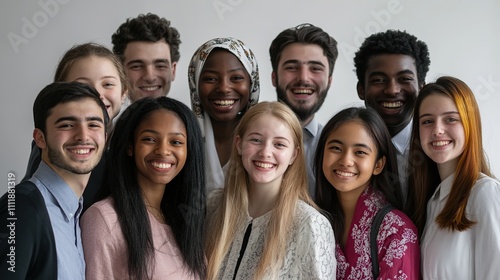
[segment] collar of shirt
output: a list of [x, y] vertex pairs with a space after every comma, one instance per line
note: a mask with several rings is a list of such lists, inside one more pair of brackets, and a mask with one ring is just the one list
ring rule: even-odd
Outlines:
[[69, 222], [74, 216], [77, 220], [82, 209], [83, 197], [78, 198], [74, 192], [61, 177], [44, 162], [42, 160], [38, 168], [30, 180], [37, 185], [41, 185], [49, 191], [55, 200], [55, 204], [61, 209], [66, 221]]
[[412, 121], [410, 121], [410, 122], [406, 127], [393, 137], [392, 136], [392, 141], [396, 149], [399, 154], [404, 154], [409, 148], [409, 144], [411, 135], [412, 127]]
[[452, 184], [455, 176], [454, 173], [453, 173], [441, 182], [436, 189], [435, 193], [434, 194], [431, 199], [432, 200], [438, 199], [440, 201], [446, 199], [451, 191]]
[[308, 132], [309, 136], [313, 137], [311, 138], [316, 138], [321, 131], [322, 126], [317, 120], [315, 115], [312, 120], [303, 128], [304, 132]]

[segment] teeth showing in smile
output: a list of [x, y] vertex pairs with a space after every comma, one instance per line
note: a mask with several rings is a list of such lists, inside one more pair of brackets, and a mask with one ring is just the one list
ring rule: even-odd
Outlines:
[[313, 91], [312, 89], [296, 89], [292, 91], [295, 94], [305, 94], [310, 95], [314, 92]]
[[235, 100], [215, 100], [212, 102], [218, 106], [230, 106], [234, 104], [235, 102]]
[[73, 153], [78, 154], [86, 154], [90, 153], [90, 149], [75, 149], [70, 151]]
[[161, 169], [166, 169], [171, 167], [173, 165], [169, 163], [161, 163], [155, 162], [151, 162], [151, 165], [156, 168]]
[[435, 141], [437, 142], [432, 142], [432, 145], [438, 147], [447, 145], [452, 142], [450, 141]]
[[335, 170], [335, 173], [341, 176], [346, 177], [353, 177], [355, 174], [354, 173], [346, 172]]
[[382, 104], [381, 105], [386, 108], [398, 108], [402, 106], [403, 104], [404, 103], [397, 101], [399, 102], [382, 102]]
[[160, 88], [159, 86], [150, 86], [148, 87], [142, 87], [140, 88], [144, 91], [154, 91]]
[[269, 163], [255, 162], [255, 164], [259, 167], [267, 169], [273, 168], [274, 165]]

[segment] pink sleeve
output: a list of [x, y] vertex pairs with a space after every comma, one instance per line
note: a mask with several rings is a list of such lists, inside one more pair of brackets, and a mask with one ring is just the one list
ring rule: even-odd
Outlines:
[[94, 205], [85, 212], [80, 221], [84, 254], [86, 265], [86, 280], [101, 279], [123, 279], [128, 278], [127, 257], [123, 236], [115, 213], [113, 209], [101, 209]]
[[393, 210], [385, 217], [380, 229], [378, 238], [379, 246], [383, 246], [378, 254], [379, 262], [379, 279], [421, 279], [420, 268], [420, 250], [417, 231], [416, 227], [408, 217], [398, 210]]

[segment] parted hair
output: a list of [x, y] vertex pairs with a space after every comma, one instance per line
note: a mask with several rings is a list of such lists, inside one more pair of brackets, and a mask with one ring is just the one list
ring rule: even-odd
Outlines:
[[115, 67], [118, 73], [122, 88], [122, 95], [128, 90], [128, 82], [125, 70], [119, 58], [110, 50], [106, 47], [102, 45], [95, 43], [90, 42], [74, 46], [67, 51], [63, 56], [60, 61], [57, 67], [54, 77], [54, 82], [66, 81], [68, 75], [74, 63], [79, 60], [85, 58], [92, 56], [100, 57], [109, 59]]
[[[417, 97], [413, 119], [412, 136], [411, 135], [409, 164], [410, 170], [409, 181], [409, 196], [405, 211], [414, 222], [421, 233], [424, 228], [426, 222], [436, 222], [440, 228], [455, 231], [463, 231], [472, 227], [476, 223], [467, 217], [465, 212], [469, 196], [474, 185], [481, 173], [492, 176], [482, 144], [482, 132], [479, 108], [472, 91], [464, 82], [454, 77], [442, 76], [435, 81], [424, 86]], [[452, 99], [456, 106], [463, 126], [465, 139], [463, 152], [460, 156], [454, 175], [451, 192], [444, 207], [434, 221], [426, 221], [427, 209], [427, 203], [437, 187], [445, 178], [440, 178], [436, 163], [425, 154], [420, 141], [419, 118], [422, 103], [429, 95], [445, 95]]]
[[398, 173], [396, 152], [391, 140], [391, 137], [382, 119], [376, 111], [369, 107], [365, 108], [361, 107], [351, 107], [342, 110], [333, 116], [324, 127], [318, 141], [314, 162], [314, 169], [316, 180], [316, 188], [315, 201], [320, 208], [328, 212], [331, 216], [331, 222], [337, 242], [340, 240], [344, 231], [344, 223], [345, 219], [337, 191], [330, 183], [323, 173], [322, 165], [323, 165], [325, 147], [329, 136], [339, 127], [350, 122], [355, 122], [361, 124], [370, 136], [375, 144], [378, 153], [376, 157], [377, 161], [383, 157], [387, 158], [382, 172], [377, 175], [372, 175], [370, 183], [374, 189], [381, 191], [389, 202], [397, 209], [402, 210], [402, 193], [400, 185]]
[[[293, 142], [298, 151], [295, 161], [288, 168], [284, 173], [276, 205], [271, 215], [268, 228], [265, 237], [264, 249], [254, 279], [261, 279], [265, 273], [274, 273], [280, 268], [285, 257], [285, 252], [289, 238], [288, 233], [293, 224], [297, 202], [301, 200], [317, 208], [307, 192], [307, 181], [305, 161], [302, 137], [302, 128], [295, 114], [285, 105], [279, 102], [260, 102], [248, 110], [241, 120], [235, 131], [235, 136], [243, 137], [251, 123], [257, 118], [275, 117], [288, 126], [293, 137]], [[249, 176], [243, 165], [241, 157], [238, 153], [236, 144], [233, 144], [230, 162], [230, 169], [227, 175], [222, 197], [222, 201], [213, 214], [213, 221], [207, 226], [206, 249], [207, 259], [209, 260], [208, 271], [208, 279], [217, 279], [221, 264], [224, 258], [228, 253], [238, 228], [242, 226], [247, 216]]]
[[119, 222], [126, 241], [129, 275], [131, 279], [149, 279], [149, 274], [152, 269], [154, 250], [150, 224], [142, 193], [137, 178], [137, 169], [134, 158], [127, 153], [128, 149], [134, 145], [134, 133], [141, 122], [153, 112], [159, 110], [165, 110], [173, 113], [181, 120], [185, 127], [187, 134], [187, 157], [183, 169], [166, 185], [160, 209], [172, 231], [183, 261], [195, 276], [205, 278], [206, 267], [202, 236], [206, 205], [205, 184], [205, 165], [203, 141], [197, 121], [192, 111], [180, 101], [163, 96], [155, 99], [149, 97], [138, 100], [129, 106], [115, 124], [109, 145], [109, 156], [107, 161], [105, 182], [99, 195], [101, 199], [108, 196], [113, 199]]

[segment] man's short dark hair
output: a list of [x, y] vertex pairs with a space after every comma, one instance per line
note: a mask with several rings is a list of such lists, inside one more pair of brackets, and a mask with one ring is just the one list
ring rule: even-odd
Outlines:
[[314, 44], [320, 46], [323, 50], [324, 55], [326, 56], [329, 64], [329, 76], [332, 75], [335, 63], [338, 56], [337, 41], [322, 29], [311, 24], [301, 24], [292, 28], [286, 29], [279, 34], [272, 42], [269, 50], [273, 71], [277, 72], [282, 51], [289, 45], [293, 43]]
[[92, 87], [86, 84], [78, 82], [55, 82], [48, 85], [43, 89], [39, 93], [35, 100], [33, 107], [34, 126], [39, 129], [46, 135], [46, 120], [51, 114], [53, 108], [60, 104], [68, 102], [77, 101], [87, 98], [94, 100], [101, 108], [103, 113], [105, 129], [107, 128], [109, 123], [109, 117], [104, 103], [100, 98], [100, 94]]
[[408, 55], [414, 59], [417, 72], [418, 83], [421, 87], [425, 82], [425, 78], [429, 69], [430, 61], [428, 47], [424, 42], [419, 40], [414, 36], [404, 31], [394, 30], [387, 30], [387, 31], [374, 34], [366, 38], [355, 55], [354, 59], [354, 63], [358, 80], [361, 84], [365, 85], [365, 76], [370, 57], [382, 54], [397, 54]]
[[164, 39], [170, 48], [171, 62], [178, 62], [180, 58], [179, 46], [181, 42], [179, 33], [177, 29], [170, 26], [170, 21], [151, 13], [145, 14], [147, 15], [141, 14], [135, 18], [130, 18], [126, 20], [126, 22], [122, 24], [112, 36], [113, 52], [123, 59], [124, 52], [128, 43], [136, 41], [156, 42]]

